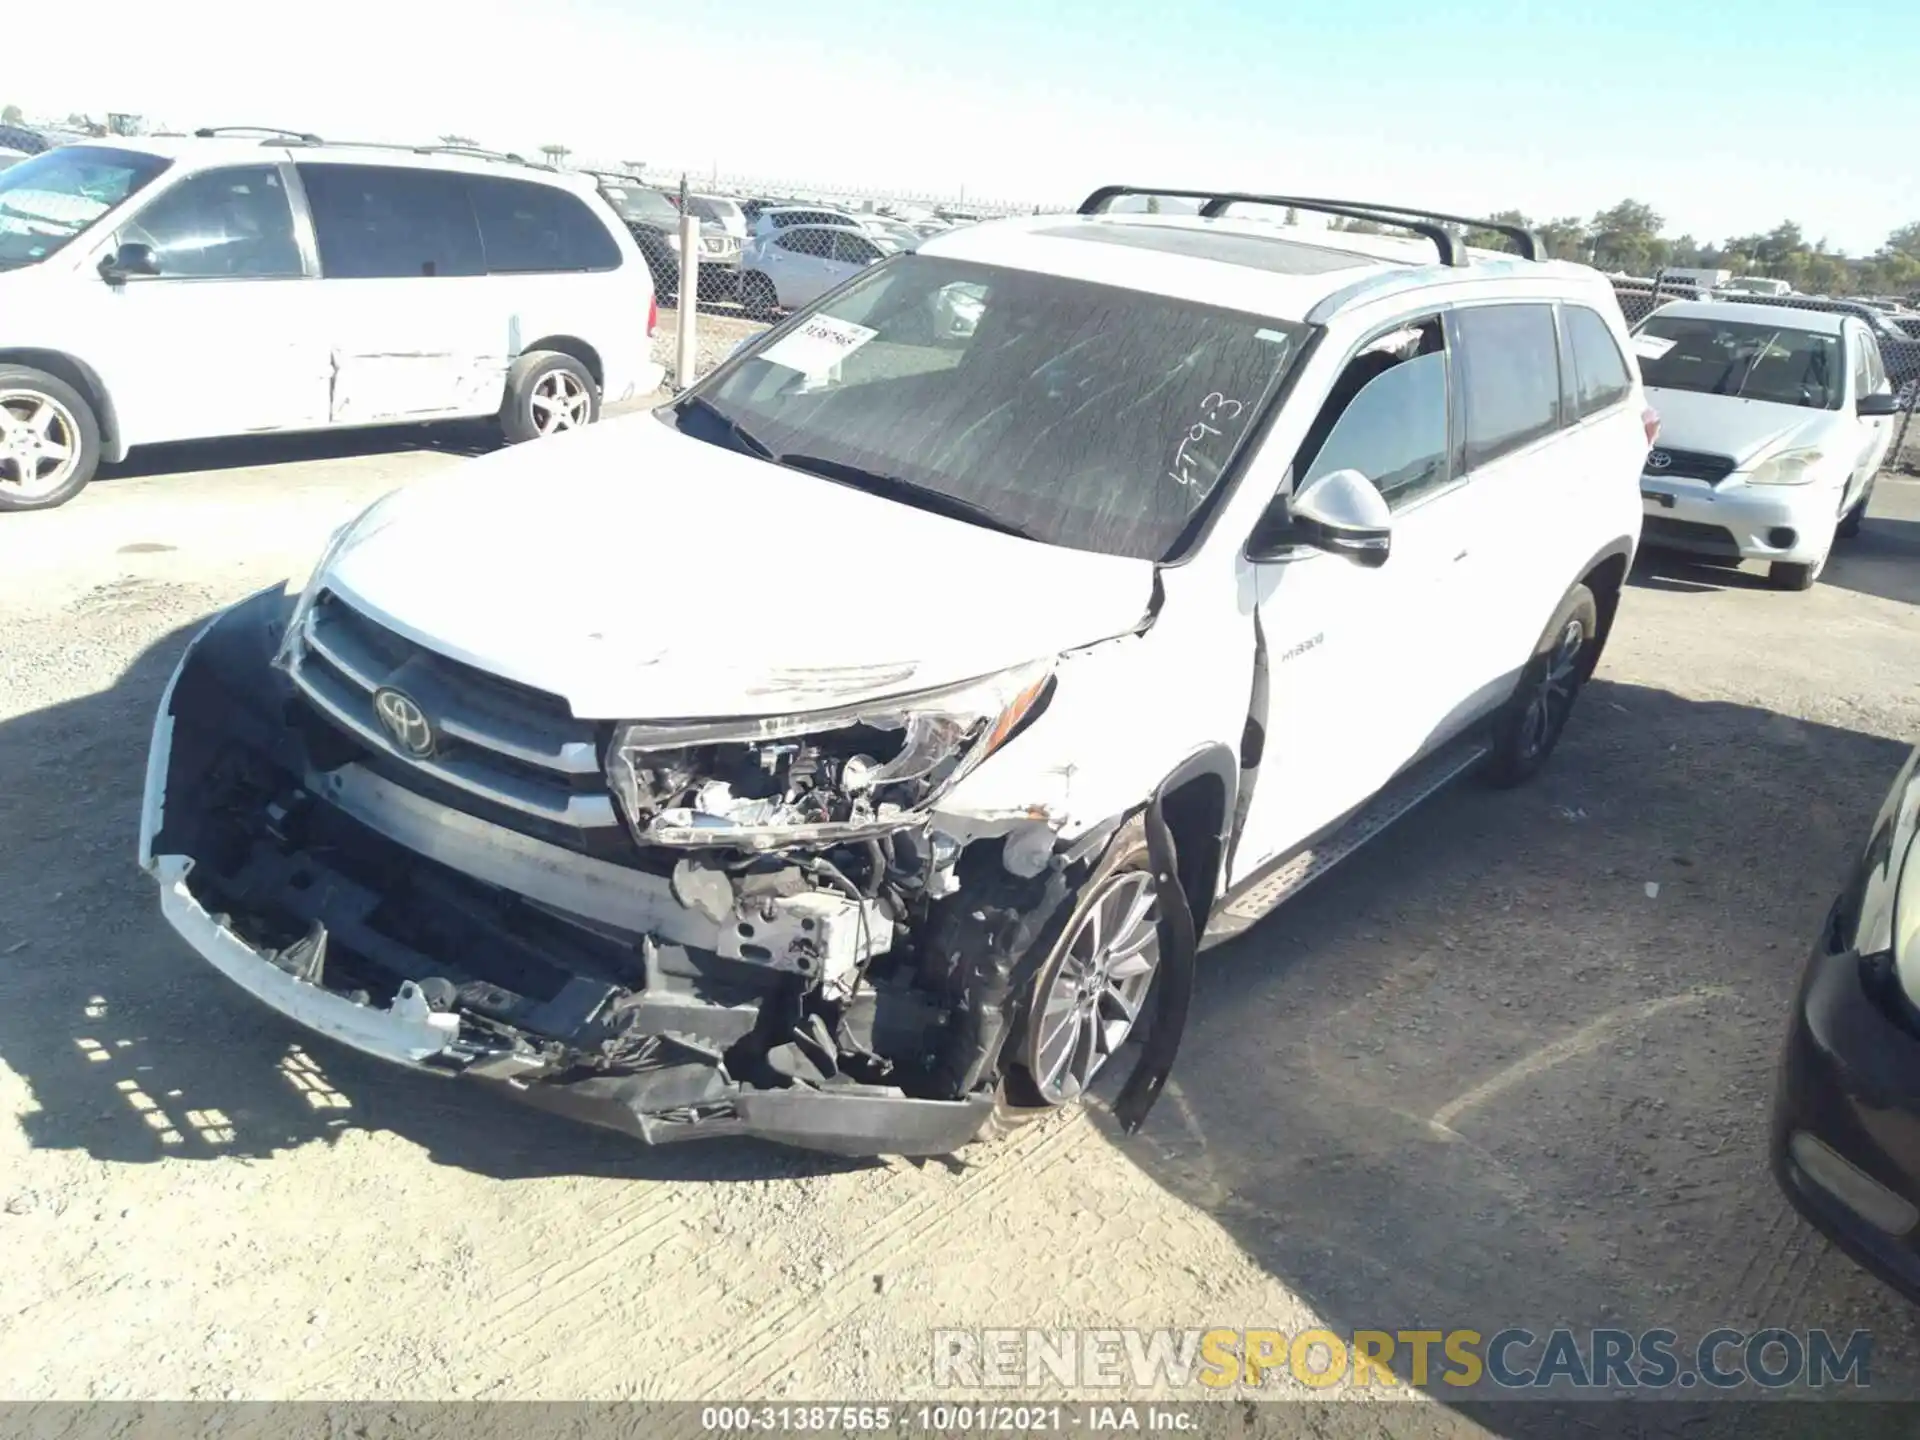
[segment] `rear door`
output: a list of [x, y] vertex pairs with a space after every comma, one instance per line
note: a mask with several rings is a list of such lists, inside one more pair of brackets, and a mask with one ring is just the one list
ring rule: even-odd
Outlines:
[[324, 426], [327, 422], [330, 367], [326, 309], [296, 222], [289, 167], [272, 163], [214, 168], [191, 174], [160, 191], [120, 224], [107, 253], [126, 243], [150, 246], [158, 271], [80, 294], [113, 339], [102, 376], [118, 407], [122, 432], [133, 444]]
[[502, 290], [488, 284], [480, 235], [462, 173], [418, 167], [301, 162], [298, 168], [316, 234], [330, 333], [333, 373], [330, 418], [336, 426], [495, 413], [504, 397], [504, 375], [511, 353], [511, 306]]
[[790, 308], [804, 306], [839, 283], [840, 269], [834, 258], [834, 231], [820, 227], [794, 226], [780, 230], [765, 247], [764, 256], [767, 272], [774, 281], [781, 305]]
[[1461, 670], [1452, 683], [1460, 698], [1452, 723], [1465, 724], [1505, 700], [1558, 602], [1596, 549], [1586, 479], [1598, 463], [1563, 433], [1561, 362], [1555, 307], [1550, 300], [1463, 305], [1448, 316], [1456, 369], [1457, 466], [1471, 483], [1460, 518], [1463, 632], [1454, 653]]

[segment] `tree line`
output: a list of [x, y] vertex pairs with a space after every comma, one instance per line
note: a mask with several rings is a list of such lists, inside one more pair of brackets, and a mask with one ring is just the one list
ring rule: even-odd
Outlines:
[[[1690, 234], [1666, 237], [1664, 218], [1643, 202], [1629, 199], [1596, 213], [1589, 221], [1576, 216], [1534, 221], [1518, 210], [1498, 211], [1487, 219], [1531, 228], [1552, 257], [1590, 263], [1601, 269], [1648, 277], [1662, 267], [1715, 269], [1786, 280], [1799, 292], [1810, 294], [1907, 294], [1920, 290], [1920, 221], [1897, 228], [1873, 255], [1852, 258], [1823, 239], [1809, 241], [1801, 224], [1787, 219], [1767, 232], [1729, 238], [1717, 244], [1700, 241]], [[1497, 232], [1469, 227], [1463, 233], [1468, 244], [1483, 248], [1512, 250], [1511, 242]], [[1334, 229], [1375, 233], [1386, 227], [1366, 220], [1335, 220]]]

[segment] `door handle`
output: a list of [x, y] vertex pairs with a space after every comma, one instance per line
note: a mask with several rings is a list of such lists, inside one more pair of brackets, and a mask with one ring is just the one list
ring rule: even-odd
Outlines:
[[1467, 549], [1461, 549], [1453, 558], [1453, 563], [1458, 563], [1468, 558], [1470, 551]]

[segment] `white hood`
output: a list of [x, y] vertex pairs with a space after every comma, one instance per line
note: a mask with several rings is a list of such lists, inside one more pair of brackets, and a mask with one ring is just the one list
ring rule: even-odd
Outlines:
[[1730, 456], [1742, 470], [1766, 451], [1821, 443], [1842, 413], [1773, 402], [1681, 390], [1647, 387], [1648, 401], [1661, 417], [1657, 446]]
[[407, 489], [385, 504], [333, 557], [325, 583], [356, 605], [422, 644], [496, 674], [563, 696], [581, 719], [718, 718], [800, 712], [951, 684], [1129, 631], [1151, 603], [1152, 563], [1049, 546], [942, 517], [680, 435], [647, 413], [498, 452]]

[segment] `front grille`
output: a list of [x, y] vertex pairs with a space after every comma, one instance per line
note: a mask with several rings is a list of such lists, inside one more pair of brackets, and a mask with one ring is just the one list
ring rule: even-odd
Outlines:
[[1642, 537], [1645, 543], [1658, 545], [1664, 543], [1685, 547], [1689, 550], [1740, 559], [1738, 542], [1732, 532], [1725, 527], [1647, 514], [1643, 519]]
[[[1649, 477], [1694, 479], [1716, 484], [1734, 471], [1735, 463], [1731, 457], [1659, 446], [1649, 454], [1644, 470]], [[1667, 458], [1664, 466], [1659, 463], [1660, 457]]]
[[[373, 620], [331, 592], [322, 592], [306, 620], [291, 678], [316, 711], [376, 752], [446, 786], [506, 809], [573, 828], [616, 826], [617, 818], [603, 779], [596, 725], [575, 718], [562, 698], [499, 677], [434, 652]], [[434, 744], [425, 758], [403, 750], [376, 718], [374, 694], [383, 687], [399, 690], [416, 703], [432, 725]]]

